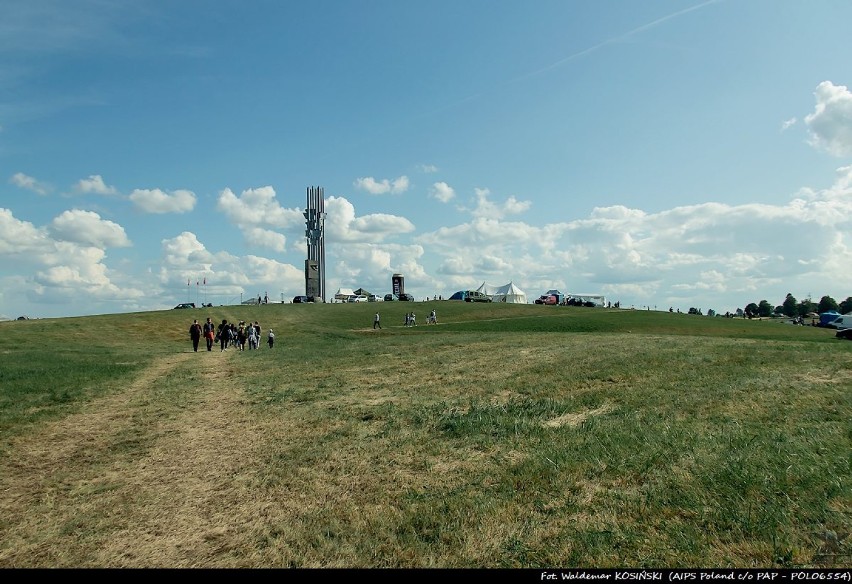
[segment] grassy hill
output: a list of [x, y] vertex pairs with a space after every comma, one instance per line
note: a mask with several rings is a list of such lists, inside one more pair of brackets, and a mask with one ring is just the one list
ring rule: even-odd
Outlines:
[[[0, 567], [482, 567], [849, 566], [852, 499], [852, 343], [835, 339], [831, 330], [758, 321], [644, 311], [525, 305], [441, 303], [272, 304], [0, 323]], [[187, 332], [192, 319], [257, 321], [277, 334], [274, 349], [192, 352]], [[415, 310], [418, 327], [403, 328], [403, 314]], [[426, 314], [436, 307], [439, 325], [426, 325]], [[381, 312], [383, 330], [372, 330], [374, 311]]]

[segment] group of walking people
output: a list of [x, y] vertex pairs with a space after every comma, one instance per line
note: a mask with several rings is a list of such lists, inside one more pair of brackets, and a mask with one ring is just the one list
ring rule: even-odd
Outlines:
[[[413, 311], [406, 314], [405, 319], [404, 326], [416, 326], [416, 316]], [[437, 317], [436, 310], [432, 309], [426, 320], [426, 325], [433, 324], [437, 324]]]
[[[224, 318], [218, 326], [208, 317], [203, 325], [194, 320], [190, 327], [189, 332], [194, 351], [197, 353], [201, 338], [205, 338], [207, 351], [212, 351], [214, 344], [218, 343], [221, 352], [233, 347], [241, 351], [248, 349], [250, 350], [259, 348], [262, 331], [258, 321], [248, 323], [240, 320], [238, 324], [230, 323]], [[273, 349], [275, 336], [273, 330], [269, 328], [267, 336], [267, 345]]]
[[[413, 312], [406, 312], [402, 326], [417, 326], [417, 315]], [[438, 324], [438, 315], [433, 308], [428, 317], [426, 317], [426, 324]], [[378, 312], [373, 318], [373, 330], [382, 328], [382, 319]]]
[[[416, 326], [416, 316], [413, 311], [405, 314], [404, 319], [404, 327]], [[427, 319], [426, 324], [437, 324], [437, 319], [436, 310], [432, 309]], [[379, 312], [376, 311], [373, 322], [373, 329], [382, 329], [381, 321]]]
[[[410, 312], [405, 315], [404, 325], [405, 327], [416, 326], [416, 316], [414, 312]], [[426, 324], [437, 324], [437, 317], [436, 310], [432, 309], [426, 320]]]

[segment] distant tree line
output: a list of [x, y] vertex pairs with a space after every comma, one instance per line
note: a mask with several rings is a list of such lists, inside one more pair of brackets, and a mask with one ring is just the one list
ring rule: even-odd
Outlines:
[[782, 304], [774, 307], [765, 299], [757, 303], [751, 302], [744, 308], [745, 313], [761, 317], [769, 317], [775, 315], [782, 315], [793, 318], [801, 316], [805, 317], [811, 313], [822, 313], [832, 311], [836, 311], [842, 314], [852, 311], [852, 297], [848, 297], [843, 301], [839, 303], [830, 296], [823, 296], [817, 304], [809, 298], [799, 301], [789, 292]]

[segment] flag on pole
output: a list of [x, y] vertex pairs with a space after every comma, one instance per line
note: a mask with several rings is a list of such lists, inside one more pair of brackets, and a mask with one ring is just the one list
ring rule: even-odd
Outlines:
[[203, 284], [206, 285], [206, 276], [203, 280]]
[[187, 286], [190, 286], [190, 279], [188, 279], [187, 282]]

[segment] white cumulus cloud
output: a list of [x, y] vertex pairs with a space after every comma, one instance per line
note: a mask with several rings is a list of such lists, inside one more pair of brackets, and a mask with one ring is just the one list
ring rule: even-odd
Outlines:
[[[120, 276], [105, 264], [107, 247], [123, 247], [130, 244], [122, 227], [112, 222], [103, 220], [97, 213], [76, 210], [63, 212], [47, 226], [37, 227], [31, 223], [15, 218], [8, 209], [0, 209], [0, 253], [6, 265], [19, 264], [26, 267], [29, 275], [17, 279], [14, 290], [15, 297], [26, 297], [31, 303], [70, 305], [84, 303], [91, 306], [91, 302], [113, 304], [121, 304], [141, 298], [145, 293], [133, 284], [121, 285], [115, 283]], [[12, 281], [4, 277], [3, 283]]]
[[852, 155], [852, 95], [846, 86], [835, 85], [829, 81], [824, 81], [818, 85], [815, 92], [816, 102], [815, 111], [805, 117], [805, 122], [809, 129], [811, 140], [811, 144], [835, 156], [843, 157]]
[[374, 214], [356, 217], [354, 205], [345, 198], [332, 196], [326, 200], [325, 207], [327, 215], [325, 222], [326, 241], [361, 242], [379, 242], [390, 236], [411, 232], [416, 228], [407, 218], [386, 214]]
[[254, 255], [238, 256], [225, 252], [211, 253], [193, 232], [184, 232], [173, 238], [161, 241], [163, 261], [158, 277], [160, 284], [167, 289], [186, 289], [188, 280], [191, 288], [206, 280], [205, 292], [218, 299], [232, 300], [241, 296], [250, 297], [267, 292], [274, 298], [274, 292], [282, 289], [295, 290], [304, 289], [304, 275], [302, 269], [275, 260]]
[[195, 265], [200, 267], [213, 261], [213, 255], [208, 252], [203, 244], [199, 241], [194, 233], [185, 231], [173, 238], [168, 239], [161, 241], [163, 259], [167, 266], [183, 267], [184, 266]]
[[355, 180], [354, 185], [358, 189], [363, 190], [371, 194], [398, 194], [407, 191], [410, 185], [408, 177], [404, 175], [392, 180], [386, 179], [378, 181], [371, 177], [359, 178]]
[[509, 215], [523, 213], [531, 207], [531, 201], [519, 201], [514, 196], [510, 196], [504, 203], [495, 203], [489, 199], [490, 194], [490, 190], [486, 188], [475, 188], [475, 207], [471, 212], [474, 217], [493, 219], [501, 219]]
[[19, 172], [15, 174], [10, 178], [9, 182], [19, 187], [37, 193], [35, 194], [44, 195], [48, 194], [50, 190], [49, 186], [31, 177]]
[[190, 211], [194, 208], [196, 201], [196, 197], [193, 192], [186, 190], [176, 190], [170, 194], [158, 189], [135, 189], [129, 197], [136, 207], [145, 212], [155, 214], [178, 213], [184, 213]]
[[98, 213], [80, 210], [68, 210], [56, 217], [50, 224], [50, 234], [57, 240], [67, 241], [99, 248], [114, 247], [125, 247], [131, 245], [123, 227], [114, 222], [102, 219]]
[[238, 198], [230, 189], [224, 189], [220, 194], [217, 205], [219, 210], [225, 214], [231, 222], [241, 227], [256, 226], [263, 226], [279, 228], [287, 228], [304, 224], [304, 218], [299, 210], [283, 208], [277, 201], [275, 190], [270, 186], [244, 190]]
[[246, 241], [259, 247], [264, 247], [279, 252], [284, 252], [286, 249], [286, 237], [282, 234], [271, 230], [258, 227], [248, 227], [243, 232]]
[[437, 182], [432, 185], [430, 196], [445, 204], [455, 197], [455, 190], [445, 182]]
[[277, 200], [275, 190], [270, 186], [245, 190], [238, 196], [227, 188], [220, 192], [216, 208], [225, 215], [229, 221], [240, 229], [248, 243], [261, 247], [265, 247], [280, 252], [286, 248], [286, 236], [276, 230], [289, 230], [294, 232], [303, 228], [305, 220], [301, 211], [282, 207]]
[[91, 175], [86, 179], [81, 179], [75, 186], [75, 191], [81, 193], [87, 194], [110, 195], [114, 195], [118, 194], [118, 190], [115, 187], [106, 185], [103, 179], [100, 175]]
[[52, 243], [47, 234], [46, 230], [37, 228], [32, 223], [20, 220], [14, 217], [11, 209], [0, 208], [0, 255], [6, 256], [36, 252], [42, 252], [51, 248]]

